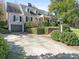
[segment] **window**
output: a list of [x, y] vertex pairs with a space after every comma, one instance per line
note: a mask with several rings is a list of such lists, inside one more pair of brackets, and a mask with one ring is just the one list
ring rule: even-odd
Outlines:
[[13, 21], [16, 21], [16, 16], [14, 14], [13, 19]]
[[36, 11], [36, 15], [38, 12], [39, 11]]
[[26, 15], [26, 23], [28, 21], [28, 17]]
[[33, 20], [32, 16], [31, 18], [31, 22]]
[[22, 17], [20, 15], [20, 23], [22, 21]]

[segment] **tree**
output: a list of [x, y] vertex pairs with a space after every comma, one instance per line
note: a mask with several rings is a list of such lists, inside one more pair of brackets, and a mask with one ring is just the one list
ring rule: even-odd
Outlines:
[[2, 19], [4, 15], [2, 7], [0, 7], [0, 21]]
[[73, 9], [73, 8], [75, 5], [75, 0], [51, 0], [51, 2], [49, 6], [49, 11], [51, 12], [55, 10], [56, 8], [60, 15], [62, 12], [67, 12], [69, 10]]
[[[64, 16], [68, 13], [74, 8], [75, 8], [75, 0], [51, 0], [51, 2], [49, 6], [49, 11], [51, 12], [55, 12], [55, 14], [59, 17], [63, 17]], [[56, 13], [57, 13], [58, 14], [56, 14]], [[66, 17], [67, 17], [68, 16], [66, 16]]]

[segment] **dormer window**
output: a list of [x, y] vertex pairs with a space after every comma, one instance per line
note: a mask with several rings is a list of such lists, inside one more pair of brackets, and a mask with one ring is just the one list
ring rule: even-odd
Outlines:
[[30, 12], [29, 8], [26, 8], [26, 12]]

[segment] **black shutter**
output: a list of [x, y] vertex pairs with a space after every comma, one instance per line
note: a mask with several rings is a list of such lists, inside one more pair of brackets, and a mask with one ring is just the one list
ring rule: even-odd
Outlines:
[[20, 15], [20, 23], [22, 21], [22, 17]]
[[16, 20], [16, 16], [14, 14], [13, 19], [14, 22]]

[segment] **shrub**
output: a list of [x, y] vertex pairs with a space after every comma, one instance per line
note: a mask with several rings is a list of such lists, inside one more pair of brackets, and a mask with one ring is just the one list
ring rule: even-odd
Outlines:
[[26, 22], [25, 25], [26, 28], [31, 28], [38, 27], [38, 24], [30, 21], [28, 22]]
[[26, 28], [25, 31], [29, 33], [33, 33], [32, 32], [31, 28]]
[[57, 41], [59, 41], [64, 43], [68, 45], [75, 46], [79, 45], [79, 40], [75, 33], [69, 32], [62, 32], [64, 33], [58, 32], [53, 32], [51, 36], [52, 38], [53, 39]]
[[6, 57], [8, 53], [8, 48], [7, 41], [5, 41], [1, 36], [0, 39], [0, 59], [6, 59]]
[[52, 39], [57, 40], [55, 41], [60, 41], [60, 32], [53, 32], [51, 35]]
[[33, 34], [37, 34], [37, 28], [31, 28]]
[[0, 33], [8, 33], [8, 29], [7, 22], [5, 21], [0, 21]]
[[0, 28], [0, 33], [6, 34], [4, 33], [8, 33], [10, 32], [6, 29], [2, 28]]
[[37, 28], [37, 34], [45, 34], [45, 29], [41, 27]]
[[71, 32], [70, 26], [66, 24], [63, 24], [63, 31], [66, 32]]
[[61, 40], [62, 38], [62, 42], [66, 43], [65, 44], [74, 46], [77, 45], [75, 46], [79, 45], [79, 40], [75, 33], [69, 32], [64, 32], [62, 35]]

